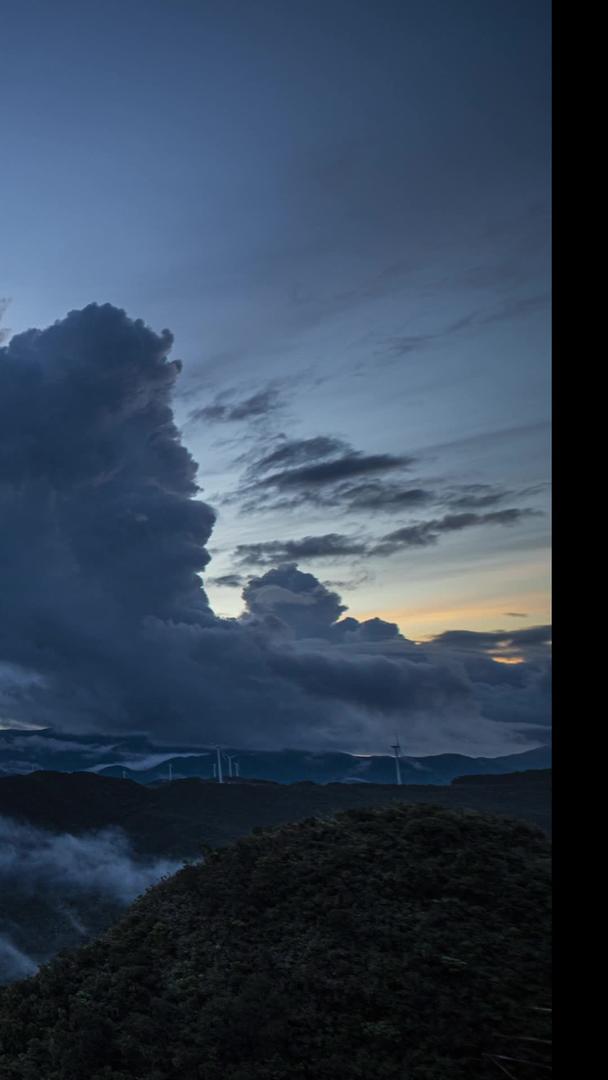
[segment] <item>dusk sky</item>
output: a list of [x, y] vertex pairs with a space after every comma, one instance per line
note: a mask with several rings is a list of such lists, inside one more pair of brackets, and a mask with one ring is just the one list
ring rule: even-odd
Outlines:
[[[339, 594], [350, 618], [394, 623], [409, 642], [426, 642], [448, 631], [475, 631], [483, 656], [527, 662], [525, 631], [549, 624], [550, 250], [550, 6], [543, 0], [127, 0], [81, 1], [9, 0], [3, 13], [0, 94], [2, 153], [0, 293], [6, 364], [26, 355], [24, 331], [45, 328], [90, 304], [111, 305], [174, 337], [169, 359], [183, 361], [171, 397], [175, 423], [198, 468], [199, 497], [216, 512], [199, 534], [212, 558], [201, 574], [210, 605], [217, 616], [240, 617], [247, 580], [290, 563]], [[481, 729], [471, 742], [480, 749], [510, 750], [544, 740], [514, 728], [500, 738]], [[5, 656], [20, 687], [42, 669], [26, 650], [7, 645]], [[339, 725], [328, 741], [358, 750], [372, 745], [360, 716], [352, 739]], [[64, 439], [60, 407], [54, 435], [52, 408], [31, 439]], [[456, 726], [429, 747], [453, 747], [464, 729]], [[13, 445], [5, 434], [6, 462], [22, 437], [18, 412]], [[83, 322], [74, 341], [92, 341]], [[175, 618], [162, 604], [153, 615]]]

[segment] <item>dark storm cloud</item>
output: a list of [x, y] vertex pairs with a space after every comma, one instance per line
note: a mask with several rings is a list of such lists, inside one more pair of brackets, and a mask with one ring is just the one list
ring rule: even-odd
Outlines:
[[270, 616], [277, 618], [298, 637], [327, 637], [331, 628], [347, 609], [337, 594], [326, 587], [311, 574], [301, 572], [295, 563], [284, 563], [259, 577], [253, 577], [243, 589], [243, 598], [248, 612], [256, 618], [264, 619]]
[[384, 712], [435, 710], [440, 711], [447, 705], [453, 708], [456, 703], [466, 705], [470, 692], [468, 681], [459, 673], [447, 666], [430, 668], [424, 664], [402, 656], [397, 663], [391, 656], [377, 655], [367, 656], [354, 649], [346, 653], [336, 654], [297, 652], [277, 654], [274, 660], [275, 671], [280, 675], [300, 685], [310, 694], [319, 698], [332, 698], [379, 713]]
[[521, 681], [529, 682], [529, 672], [533, 671], [537, 678], [548, 673], [550, 663], [551, 641], [551, 626], [543, 625], [517, 630], [498, 630], [491, 632], [465, 631], [461, 630], [447, 631], [435, 637], [429, 645], [430, 650], [448, 650], [451, 655], [458, 656], [471, 676], [479, 683], [491, 683], [509, 682], [513, 685], [519, 685]]
[[475, 697], [484, 715], [494, 721], [536, 729], [541, 738], [547, 739], [551, 720], [551, 662], [550, 658], [551, 626], [544, 625], [514, 631], [498, 630], [490, 632], [462, 631], [447, 631], [435, 637], [427, 647], [431, 655], [439, 651], [461, 665], [475, 688]]
[[[268, 633], [231, 620], [218, 620], [210, 610], [198, 573], [209, 561], [205, 546], [214, 523], [214, 512], [198, 498], [195, 463], [181, 444], [169, 400], [180, 366], [167, 360], [172, 338], [168, 332], [158, 335], [109, 305], [92, 305], [43, 330], [17, 335], [0, 354], [0, 483], [4, 528], [0, 539], [3, 576], [1, 645], [3, 714], [10, 719], [50, 723], [62, 730], [148, 730], [157, 736], [220, 738], [230, 731], [234, 739], [267, 743], [279, 738], [292, 743], [331, 741], [339, 710], [341, 671], [336, 670], [336, 686], [321, 708], [317, 690], [308, 694], [300, 667], [292, 680], [282, 642], [280, 659]], [[369, 719], [346, 697], [338, 723], [365, 731]], [[355, 468], [364, 471], [378, 464], [354, 454]], [[327, 542], [333, 549], [357, 546], [334, 536]], [[314, 658], [307, 659], [313, 685]]]
[[[338, 595], [321, 584], [312, 574], [304, 574], [294, 565], [283, 565], [251, 580], [243, 594], [252, 623], [265, 626], [278, 636], [293, 639], [294, 649], [277, 651], [273, 662], [276, 672], [306, 687], [309, 694], [330, 697], [334, 694], [353, 705], [391, 710], [399, 700], [415, 713], [430, 706], [439, 716], [452, 709], [453, 721], [462, 732], [462, 717], [467, 709], [481, 708], [484, 719], [538, 732], [540, 740], [546, 738], [550, 715], [550, 679], [546, 651], [539, 652], [533, 645], [547, 640], [549, 628], [535, 628], [527, 641], [526, 659], [516, 664], [498, 663], [492, 655], [513, 656], [509, 644], [517, 643], [518, 658], [524, 642], [521, 633], [498, 631], [484, 635], [455, 635], [450, 642], [445, 634], [424, 647], [407, 640], [396, 625], [376, 617], [362, 622], [350, 617], [341, 617], [345, 609]], [[316, 643], [319, 639], [327, 643], [320, 653]], [[437, 667], [438, 653], [446, 663]]]
[[[0, 704], [2, 718], [77, 733], [146, 731], [160, 743], [229, 742], [245, 746], [373, 747], [403, 719], [429, 752], [447, 738], [467, 749], [511, 746], [520, 738], [516, 729], [490, 721], [477, 702], [475, 685], [454, 650], [438, 645], [421, 651], [385, 621], [344, 619], [340, 598], [294, 565], [249, 582], [243, 595], [248, 609], [242, 620], [220, 619], [211, 611], [199, 575], [210, 559], [206, 549], [215, 513], [200, 499], [196, 464], [181, 443], [170, 401], [180, 365], [168, 359], [172, 335], [157, 334], [110, 305], [90, 305], [42, 331], [28, 330], [0, 349], [0, 564], [2, 576], [0, 639]], [[318, 484], [404, 466], [407, 459], [357, 453], [337, 444], [317, 446], [312, 453], [331, 453], [327, 459], [280, 469], [287, 486], [299, 484], [302, 470]], [[336, 533], [258, 549], [258, 560], [364, 554], [365, 541]], [[312, 460], [292, 446], [292, 460]]]
[[0, 545], [7, 574], [4, 599], [20, 621], [28, 617], [28, 601], [37, 613], [42, 637], [45, 620], [55, 603], [68, 620], [68, 608], [95, 613], [87, 632], [98, 633], [97, 622], [120, 610], [124, 618], [137, 619], [148, 615], [185, 620], [211, 617], [197, 574], [209, 560], [205, 547], [215, 520], [214, 511], [197, 499], [196, 464], [180, 441], [170, 405], [171, 390], [181, 366], [166, 359], [173, 340], [168, 330], [159, 335], [110, 306], [92, 305], [45, 330], [17, 334], [0, 355], [0, 481], [5, 527]]

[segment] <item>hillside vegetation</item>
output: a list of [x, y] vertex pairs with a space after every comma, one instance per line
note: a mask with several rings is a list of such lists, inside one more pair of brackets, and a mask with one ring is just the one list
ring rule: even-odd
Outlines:
[[197, 854], [203, 845], [215, 847], [230, 843], [257, 826], [265, 827], [357, 808], [392, 804], [396, 801], [412, 803], [431, 803], [445, 807], [474, 809], [524, 818], [550, 831], [551, 770], [485, 777], [480, 784], [453, 784], [449, 786], [346, 784], [319, 785], [308, 782], [287, 785], [250, 781], [221, 784], [189, 778], [146, 788], [129, 780], [114, 779], [89, 773], [37, 772], [29, 775], [0, 778], [0, 815], [56, 831], [82, 832], [111, 826], [123, 828], [138, 852], [179, 858]]
[[229, 847], [208, 852], [205, 864], [189, 866], [146, 893], [102, 940], [52, 962], [35, 977], [0, 992], [0, 1080], [362, 1080], [500, 1080], [504, 1064], [518, 1080], [544, 1075], [533, 1062], [543, 1062], [549, 1001], [549, 845], [540, 830], [518, 821], [428, 806], [396, 804], [386, 809], [359, 809], [328, 820], [313, 819], [250, 836]]

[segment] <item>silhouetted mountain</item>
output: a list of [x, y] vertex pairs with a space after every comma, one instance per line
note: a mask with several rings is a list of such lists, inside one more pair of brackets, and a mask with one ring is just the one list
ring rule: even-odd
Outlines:
[[504, 1054], [547, 1066], [549, 984], [549, 848], [540, 832], [524, 824], [476, 814], [402, 805], [380, 810], [359, 810], [330, 821], [310, 820], [239, 841], [149, 891], [104, 938], [50, 964], [33, 978], [0, 992], [0, 1077], [9, 1080], [185, 1080], [356, 1080], [496, 1080]]
[[328, 784], [318, 785], [306, 782], [288, 785], [250, 781], [234, 781], [223, 784], [193, 779], [147, 786], [89, 773], [38, 772], [29, 775], [0, 778], [0, 815], [57, 831], [79, 833], [113, 826], [123, 829], [139, 853], [184, 857], [198, 854], [204, 846], [218, 847], [239, 838], [255, 827], [292, 822], [311, 816], [321, 816], [352, 808], [385, 805], [392, 802], [422, 802], [445, 806], [484, 810], [524, 818], [549, 830], [550, 770], [526, 780], [527, 773], [515, 774], [516, 779], [499, 784], [433, 786]]
[[[0, 731], [0, 775], [24, 774], [36, 770], [64, 771], [69, 772], [91, 770], [111, 777], [132, 779], [140, 783], [150, 783], [161, 779], [194, 777], [212, 779], [217, 754], [213, 747], [155, 746], [145, 736], [71, 735], [48, 730], [37, 732]], [[343, 781], [394, 784], [396, 778], [395, 761], [389, 754], [361, 756], [336, 752], [314, 752], [293, 750], [261, 751], [227, 748], [228, 753], [237, 759], [240, 777], [246, 779], [264, 779], [287, 783], [309, 780], [319, 784]], [[444, 754], [416, 757], [402, 755], [400, 766], [403, 783], [410, 784], [449, 784], [454, 777], [464, 774], [506, 772], [531, 768], [547, 768], [551, 766], [551, 747], [542, 747], [497, 758], [475, 757], [458, 754]], [[230, 766], [223, 762], [227, 775]]]
[[326, 818], [341, 810], [408, 802], [486, 810], [527, 819], [550, 831], [550, 771], [531, 771], [513, 775], [465, 778], [447, 787], [299, 783], [285, 786], [271, 781], [230, 781], [224, 784], [193, 779], [147, 786], [86, 773], [37, 773], [0, 779], [0, 983], [29, 973], [62, 949], [82, 944], [112, 924], [131, 900], [164, 873], [175, 871], [184, 859], [197, 859], [205, 847], [221, 847], [257, 828], [315, 817]]

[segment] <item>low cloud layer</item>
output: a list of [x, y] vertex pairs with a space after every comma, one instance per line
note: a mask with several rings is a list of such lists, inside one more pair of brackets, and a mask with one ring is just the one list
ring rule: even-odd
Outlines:
[[[244, 586], [245, 613], [241, 619], [219, 619], [210, 607], [200, 578], [210, 559], [206, 546], [214, 526], [215, 512], [200, 499], [196, 464], [181, 442], [170, 404], [181, 365], [168, 359], [172, 341], [168, 330], [158, 334], [111, 305], [90, 305], [46, 329], [17, 335], [0, 352], [0, 508], [5, 525], [0, 536], [4, 616], [0, 628], [0, 706], [5, 722], [50, 725], [59, 732], [148, 731], [157, 741], [205, 745], [216, 741], [251, 747], [303, 746], [372, 750], [398, 727], [407, 728], [413, 753], [460, 748], [463, 752], [498, 753], [525, 747], [529, 732], [547, 724], [539, 658], [525, 664], [517, 683], [479, 646], [490, 677], [473, 678], [460, 647], [423, 648], [405, 640], [393, 624], [344, 618], [345, 605], [312, 575], [300, 573], [295, 563], [324, 553], [353, 560], [368, 553], [370, 543], [392, 547], [434, 543], [441, 533], [477, 526], [513, 524], [525, 511], [513, 508], [482, 513], [446, 514], [388, 532], [374, 542], [337, 532], [293, 541], [241, 546], [239, 560], [274, 569]], [[404, 474], [414, 462], [407, 456], [359, 453], [340, 440], [321, 435], [315, 439], [279, 443], [257, 461], [249, 483], [287, 498], [350, 485], [350, 500], [383, 496], [376, 483]], [[412, 486], [408, 498], [423, 503], [424, 491]]]
[[135, 857], [127, 837], [118, 830], [106, 830], [81, 835], [57, 834], [0, 816], [0, 983], [32, 974], [41, 963], [61, 948], [81, 943], [102, 929], [139, 895], [163, 877], [176, 872], [181, 864], [173, 860], [155, 858], [144, 860]]
[[124, 905], [128, 904], [163, 876], [176, 872], [180, 864], [173, 860], [163, 859], [136, 861], [127, 836], [118, 830], [107, 830], [83, 835], [57, 834], [0, 817], [0, 878], [8, 889], [12, 883], [18, 883], [19, 890], [35, 896], [42, 890], [61, 890], [65, 893], [89, 892], [97, 895], [102, 894]]

